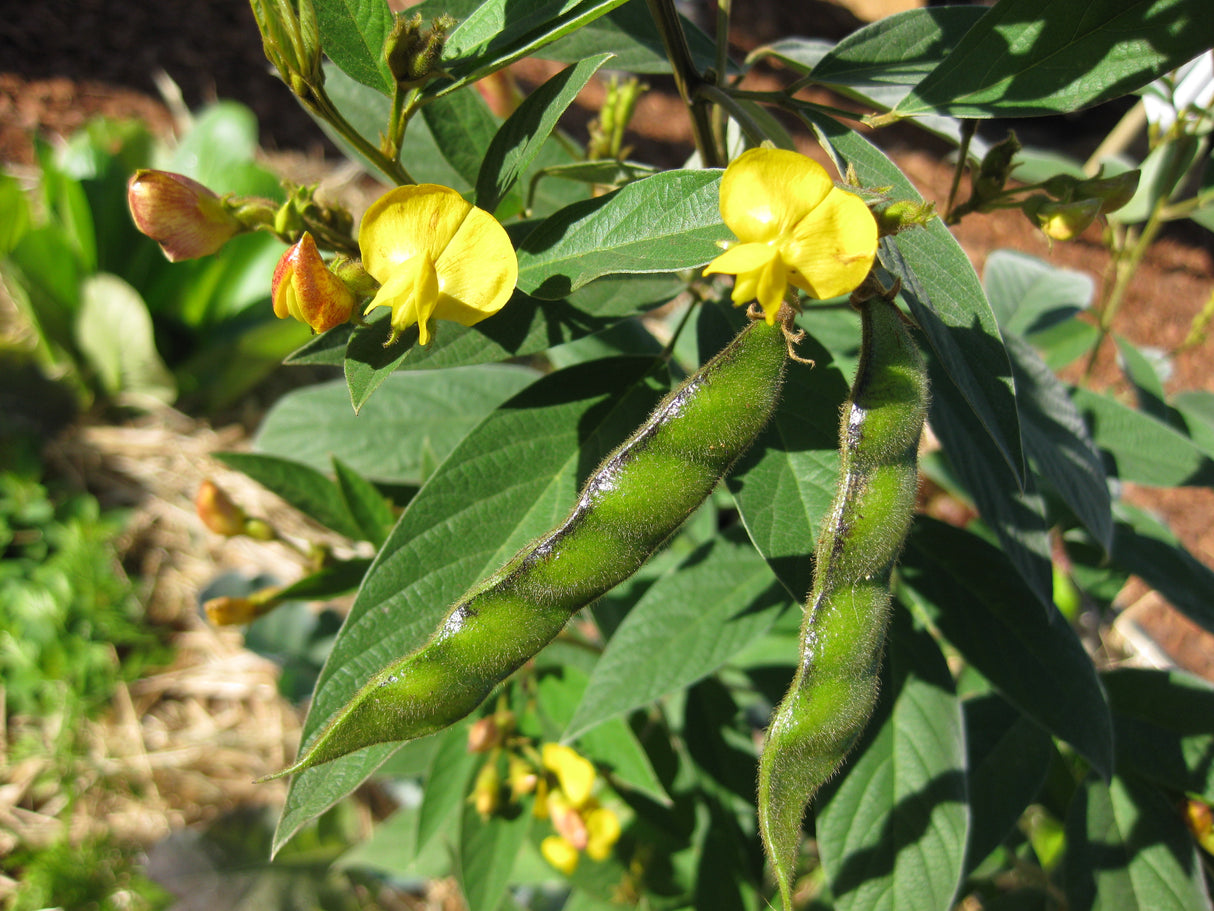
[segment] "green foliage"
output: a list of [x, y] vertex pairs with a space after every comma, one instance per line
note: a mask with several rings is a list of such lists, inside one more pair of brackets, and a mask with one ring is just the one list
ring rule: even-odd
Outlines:
[[[387, 730], [425, 700], [379, 701], [448, 616], [440, 644], [473, 616], [447, 614], [524, 546], [560, 525], [603, 457], [633, 433], [671, 382], [693, 373], [734, 338], [744, 319], [699, 271], [731, 237], [719, 214], [719, 169], [744, 146], [792, 142], [769, 108], [799, 120], [873, 209], [919, 213], [881, 241], [874, 276], [911, 318], [932, 386], [929, 422], [941, 447], [921, 458], [920, 473], [975, 516], [955, 524], [917, 516], [897, 568], [881, 502], [845, 492], [833, 526], [828, 514], [840, 477], [839, 413], [857, 368], [862, 326], [853, 311], [802, 300], [795, 353], [817, 365], [793, 364], [768, 429], [660, 554], [601, 598], [499, 687], [479, 716], [412, 743], [375, 743], [295, 774], [271, 847], [281, 851], [370, 776], [422, 791], [339, 864], [407, 878], [455, 875], [472, 908], [762, 909], [776, 894], [756, 826], [754, 781], [761, 734], [794, 673], [810, 673], [821, 655], [791, 602], [802, 602], [826, 559], [880, 562], [863, 580], [881, 609], [847, 615], [869, 659], [862, 672], [881, 686], [868, 726], [827, 694], [813, 717], [859, 741], [799, 825], [786, 825], [783, 864], [800, 880], [788, 903], [858, 908], [1049, 907], [1208, 908], [1208, 865], [1174, 809], [1185, 796], [1210, 801], [1211, 686], [1176, 673], [1107, 671], [1078, 632], [1111, 620], [1122, 585], [1135, 573], [1208, 630], [1214, 575], [1152, 514], [1121, 501], [1121, 485], [1210, 486], [1214, 436], [1209, 396], [1169, 391], [1155, 358], [1115, 335], [1132, 400], [1056, 374], [1106, 343], [1128, 275], [1165, 220], [1209, 215], [1208, 110], [1185, 108], [1158, 137], [1127, 210], [1106, 212], [1116, 281], [1094, 304], [1091, 278], [1010, 250], [991, 254], [981, 279], [947, 226], [964, 214], [1025, 205], [1015, 194], [1082, 185], [1082, 166], [1000, 146], [1028, 188], [995, 187], [932, 218], [918, 190], [879, 145], [795, 91], [813, 83], [836, 88], [866, 106], [872, 126], [902, 119], [958, 143], [958, 175], [984, 176], [971, 120], [1066, 113], [1141, 91], [1210, 46], [1200, 0], [1105, 0], [1091, 4], [1003, 0], [988, 8], [919, 9], [870, 25], [839, 43], [787, 38], [737, 63], [656, 0], [648, 23], [636, 1], [425, 3], [420, 12], [458, 17], [428, 82], [392, 84], [377, 57], [389, 22], [382, 3], [315, 0], [329, 65], [324, 82], [294, 89], [343, 148], [390, 183], [442, 182], [475, 199], [504, 222], [519, 256], [519, 288], [502, 311], [470, 327], [443, 323], [432, 346], [389, 345], [387, 319], [336, 328], [296, 350], [292, 362], [342, 366], [345, 382], [289, 394], [268, 418], [255, 453], [224, 457], [327, 527], [377, 547], [369, 567], [348, 560], [341, 578], [362, 577], [351, 609], [315, 682], [303, 739], [312, 742], [352, 698]], [[588, 161], [557, 120], [597, 70], [672, 71], [687, 92], [699, 157], [672, 171], [643, 162]], [[560, 805], [535, 792], [564, 786], [534, 760], [552, 742], [570, 744], [595, 764], [595, 797], [623, 829], [603, 857], [560, 866], [549, 851]], [[571, 63], [499, 121], [471, 83], [535, 52]], [[496, 632], [513, 668], [538, 649], [544, 609], [573, 609], [558, 593], [600, 571], [583, 566]], [[761, 58], [792, 70], [783, 90], [745, 93], [731, 78]], [[79, 276], [44, 288], [48, 320], [72, 311]], [[911, 440], [899, 452], [901, 516], [909, 510]], [[507, 757], [531, 761], [531, 782], [500, 782]], [[683, 452], [711, 449], [719, 429], [697, 424]], [[77, 218], [78, 199], [64, 191], [54, 208], [65, 225]], [[509, 568], [523, 577], [549, 557], [540, 547]], [[491, 662], [460, 652], [464, 676], [477, 680]], [[51, 242], [32, 228], [24, 241], [32, 258]], [[490, 728], [498, 738], [478, 754], [467, 745]], [[890, 594], [889, 636], [882, 651], [879, 621]], [[564, 826], [587, 820], [585, 807], [565, 808]], [[382, 491], [390, 485], [402, 510], [395, 522]], [[673, 300], [668, 320], [640, 316]]]
[[167, 168], [237, 193], [281, 197], [279, 181], [253, 161], [257, 145], [257, 123], [248, 109], [227, 101], [196, 112], [192, 126], [173, 147], [159, 145], [143, 125], [99, 119], [91, 122], [59, 149], [38, 145], [39, 184], [28, 198], [7, 175], [0, 182], [0, 209], [7, 232], [0, 245], [5, 285], [36, 334], [39, 359], [59, 371], [73, 371], [83, 393], [138, 406], [177, 401], [206, 410], [228, 404], [266, 376], [307, 334], [300, 324], [279, 324], [270, 310], [267, 287], [282, 244], [268, 235], [237, 236], [216, 255], [192, 263], [170, 264], [154, 243], [135, 229], [127, 205], [127, 181], [132, 171], [145, 166]]
[[104, 838], [96, 837], [76, 846], [62, 841], [39, 851], [20, 851], [0, 860], [0, 869], [18, 878], [20, 884], [8, 908], [12, 911], [35, 911], [50, 907], [90, 909], [101, 911], [154, 911], [171, 907], [172, 897], [138, 870], [134, 851], [118, 847]]
[[118, 680], [134, 680], [144, 668], [168, 660], [160, 635], [147, 626], [130, 584], [117, 565], [112, 543], [122, 527], [117, 516], [102, 514], [95, 499], [87, 494], [52, 495], [40, 481], [14, 472], [0, 473], [0, 541], [3, 545], [0, 581], [0, 673], [5, 681], [6, 714], [40, 718], [63, 713], [66, 720], [97, 711], [107, 703]]

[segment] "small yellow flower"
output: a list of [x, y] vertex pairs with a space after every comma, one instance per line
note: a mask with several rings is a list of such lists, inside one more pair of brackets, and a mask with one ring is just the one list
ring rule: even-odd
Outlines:
[[594, 765], [570, 747], [555, 743], [544, 743], [541, 756], [544, 767], [556, 775], [560, 788], [568, 802], [575, 808], [580, 808], [589, 799], [596, 775]]
[[593, 860], [602, 861], [608, 858], [621, 833], [619, 818], [612, 810], [600, 806], [586, 813], [584, 821], [587, 834], [586, 852]]
[[819, 300], [846, 294], [858, 287], [870, 270], [875, 256], [878, 238], [876, 220], [860, 197], [835, 187], [824, 169], [811, 159], [792, 151], [762, 148], [745, 151], [725, 170], [720, 189], [720, 208], [723, 221], [741, 241], [708, 264], [703, 274], [722, 273], [737, 276], [731, 298], [738, 305], [757, 299], [762, 306], [769, 324], [773, 324], [789, 282]]
[[364, 215], [358, 236], [365, 270], [382, 285], [365, 312], [384, 305], [392, 308], [390, 344], [406, 329], [416, 324], [422, 346], [431, 341], [430, 319], [445, 319], [468, 327], [499, 311], [510, 298], [517, 280], [517, 257], [504, 228], [488, 213], [467, 203], [455, 190], [436, 185], [425, 184], [398, 187], [377, 200]]
[[578, 865], [579, 853], [577, 849], [562, 837], [558, 835], [552, 835], [543, 839], [540, 846], [542, 856], [554, 867], [567, 876], [572, 874]]

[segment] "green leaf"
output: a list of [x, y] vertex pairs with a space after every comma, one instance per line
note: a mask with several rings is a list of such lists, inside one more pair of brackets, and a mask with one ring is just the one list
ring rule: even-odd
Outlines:
[[7, 256], [17, 245], [30, 226], [30, 208], [25, 195], [16, 179], [0, 171], [0, 257]]
[[1204, 911], [1211, 906], [1194, 843], [1170, 802], [1152, 786], [1120, 774], [1107, 784], [1090, 776], [1075, 795], [1066, 824], [1065, 884], [1069, 908], [1079, 911], [1098, 909], [1102, 911]]
[[1181, 131], [1176, 135], [1169, 136], [1153, 148], [1142, 162], [1140, 179], [1134, 195], [1127, 204], [1109, 215], [1112, 220], [1124, 225], [1138, 224], [1147, 220], [1158, 205], [1172, 198], [1180, 184], [1196, 160], [1203, 145], [1196, 135]]
[[1132, 92], [1209, 48], [1209, 34], [1203, 30], [1206, 7], [1196, 0], [1095, 0], [1082, 4], [1057, 3], [1052, 0], [1001, 0], [965, 35], [949, 55], [894, 110], [900, 115], [911, 116], [931, 111], [965, 117], [1025, 117], [1071, 112]]
[[[461, 178], [461, 185], [475, 186], [482, 163], [489, 153], [491, 143], [499, 128], [497, 120], [490, 111], [485, 100], [474, 87], [438, 97], [422, 108], [421, 113], [439, 151]], [[498, 206], [485, 206], [478, 203], [492, 213]], [[413, 140], [411, 132], [406, 138], [406, 145]]]
[[[866, 64], [856, 60], [860, 68], [869, 72], [857, 74], [862, 77], [872, 77], [872, 81], [852, 81], [845, 72], [837, 72], [825, 81], [832, 82], [834, 91], [859, 103], [882, 111], [889, 110], [905, 96], [908, 87], [897, 82], [901, 78], [909, 78], [911, 73], [900, 76], [895, 66], [886, 76], [880, 76]], [[834, 47], [832, 43], [814, 39], [790, 38], [781, 40], [752, 52], [748, 59], [752, 60], [762, 55], [774, 57], [794, 70], [809, 74], [824, 57], [828, 56]], [[915, 126], [945, 138], [955, 145], [960, 143], [962, 132], [960, 121], [947, 117], [928, 115], [913, 121]], [[804, 119], [813, 128], [821, 116], [821, 108], [794, 99], [788, 102], [791, 111]], [[981, 154], [986, 145], [980, 137], [971, 137], [971, 152]], [[970, 12], [970, 7], [953, 7], [964, 12]], [[931, 13], [942, 12], [932, 8]]]
[[395, 812], [391, 817], [375, 826], [369, 838], [353, 846], [333, 862], [333, 868], [340, 870], [356, 870], [376, 872], [402, 880], [425, 880], [440, 879], [451, 874], [450, 847], [439, 840], [424, 849], [418, 849], [416, 838], [418, 808], [406, 806]]
[[1017, 251], [1000, 249], [992, 252], [987, 258], [983, 275], [983, 283], [992, 308], [1002, 329], [1007, 332], [1026, 336], [1061, 323], [1090, 306], [1094, 287], [1091, 277], [1083, 272], [1055, 267], [1040, 259]]
[[1055, 611], [1046, 615], [1001, 551], [972, 534], [920, 515], [911, 531], [900, 572], [902, 581], [944, 637], [1014, 706], [1081, 753], [1102, 775], [1112, 773], [1112, 728], [1109, 710], [1092, 662], [1075, 633]]
[[1108, 483], [1099, 452], [1089, 436], [1087, 427], [1062, 383], [1029, 345], [1017, 336], [1010, 335], [1005, 339], [1015, 375], [1025, 450], [1041, 474], [1104, 549], [1110, 549], [1113, 533], [1112, 506]]
[[[220, 193], [267, 195], [263, 179], [269, 173], [259, 169], [247, 170], [245, 166], [252, 163], [259, 147], [257, 117], [247, 106], [231, 101], [223, 101], [208, 105], [194, 115], [190, 130], [163, 160], [158, 159], [153, 166], [187, 175]], [[279, 181], [271, 180], [276, 187]]]
[[461, 22], [448, 38], [442, 56], [442, 67], [451, 75], [453, 82], [434, 88], [435, 94], [453, 91], [540, 49], [590, 23], [623, 4], [624, 0], [487, 0]]
[[135, 403], [144, 402], [170, 403], [177, 397], [174, 380], [156, 350], [153, 323], [144, 300], [135, 289], [117, 276], [101, 273], [88, 278], [82, 283], [80, 310], [76, 318], [75, 331], [77, 345], [97, 374], [103, 388], [112, 396]]
[[520, 852], [526, 843], [534, 815], [528, 807], [510, 806], [510, 815], [499, 813], [483, 820], [472, 806], [466, 804], [464, 808], [458, 853], [458, 873], [460, 884], [469, 908], [496, 911], [505, 896], [513, 868]]
[[895, 608], [881, 698], [860, 749], [828, 791], [816, 821], [819, 850], [838, 911], [946, 911], [951, 907], [961, 879], [969, 814], [965, 788], [965, 746], [961, 710], [946, 663], [930, 636], [913, 628], [906, 611]]
[[324, 53], [347, 74], [362, 84], [387, 94], [393, 92], [394, 80], [388, 68], [384, 54], [384, 44], [394, 24], [395, 16], [384, 0], [313, 0]]
[[1214, 633], [1214, 607], [1211, 603], [1210, 592], [1214, 591], [1214, 572], [1185, 549], [1166, 525], [1147, 512], [1124, 502], [1119, 502], [1116, 507], [1117, 520], [1111, 557], [1113, 564], [1139, 576], [1192, 620]]
[[[880, 256], [882, 265], [901, 279], [903, 295], [946, 373], [959, 390], [1017, 479], [1024, 478], [1024, 463], [1011, 367], [995, 317], [966, 253], [939, 219], [932, 219], [924, 228], [912, 228], [882, 242]], [[853, 166], [863, 186], [893, 186], [893, 197], [919, 202], [922, 197], [895, 164], [859, 134], [834, 122], [815, 123], [815, 128], [842, 173]]]
[[[821, 522], [831, 506], [838, 480], [839, 413], [849, 393], [849, 383], [832, 354], [810, 334], [797, 345], [798, 355], [816, 362], [813, 367], [794, 362], [786, 369], [785, 386], [771, 423], [726, 479], [750, 538], [794, 600], [803, 601], [811, 588], [813, 567], [812, 552]], [[820, 331], [831, 314], [810, 312], [800, 320], [813, 331]], [[851, 312], [840, 315], [853, 331], [858, 344], [860, 326]], [[710, 315], [720, 311], [705, 307], [701, 319], [701, 332]], [[722, 336], [714, 348], [722, 347], [729, 337]]]
[[[647, 796], [658, 803], [669, 805], [671, 800], [658, 778], [648, 757], [625, 719], [617, 716], [576, 738], [577, 750], [611, 775], [613, 786], [623, 785]], [[557, 740], [573, 718], [590, 680], [590, 675], [566, 663], [551, 672], [539, 674], [535, 687], [535, 701], [538, 709], [549, 723], [550, 730], [545, 733], [545, 740]]]
[[[469, 586], [502, 564], [522, 546], [560, 521], [573, 504], [580, 484], [608, 452], [628, 436], [649, 413], [661, 394], [646, 378], [655, 362], [648, 358], [619, 358], [575, 366], [546, 376], [503, 405], [461, 441], [408, 506], [369, 571], [318, 682], [304, 730], [305, 740], [319, 730], [377, 669], [424, 644], [449, 607]], [[365, 779], [398, 745], [392, 744], [365, 749], [294, 777], [275, 842], [282, 845], [304, 824]]]
[[1166, 423], [1170, 420], [1170, 414], [1163, 383], [1156, 362], [1163, 360], [1158, 366], [1167, 369], [1166, 355], [1156, 351], [1155, 363], [1149, 356], [1122, 336], [1114, 334], [1114, 339], [1118, 350], [1120, 363], [1123, 372], [1134, 388], [1137, 405], [1140, 411]]
[[1162, 670], [1126, 667], [1104, 672], [1102, 678], [1114, 715], [1118, 766], [1171, 792], [1192, 792], [1208, 802], [1214, 802], [1214, 769], [1209, 761], [1214, 749], [1214, 691], [1209, 683], [1182, 670]]
[[[667, 274], [622, 280], [604, 279], [582, 288], [563, 301], [542, 301], [517, 291], [502, 311], [470, 328], [444, 322], [431, 346], [418, 346], [416, 329], [409, 330], [390, 350], [383, 347], [389, 330], [387, 307], [365, 327], [346, 336], [344, 364], [352, 402], [360, 410], [383, 381], [396, 370], [433, 369], [493, 362], [542, 351], [552, 346], [607, 329], [619, 321], [678, 294], [685, 285]], [[292, 363], [342, 363], [338, 349], [343, 336], [337, 335], [332, 342], [324, 342], [291, 359]]]
[[953, 6], [909, 10], [888, 16], [861, 28], [844, 38], [812, 66], [813, 81], [826, 84], [865, 85], [874, 83], [913, 86], [948, 57], [961, 39], [985, 12], [981, 7]]
[[371, 560], [367, 558], [355, 558], [347, 560], [340, 560], [302, 578], [280, 590], [278, 597], [287, 600], [321, 600], [333, 598], [350, 592], [357, 588], [370, 565]]
[[[670, 65], [661, 36], [656, 27], [644, 0], [630, 0], [565, 37], [541, 49], [537, 56], [566, 63], [576, 63], [609, 48], [615, 56], [612, 67], [623, 72], [638, 74], [670, 73]], [[714, 42], [694, 23], [680, 14], [679, 18], [695, 67], [702, 72], [717, 65]], [[736, 67], [730, 62], [730, 72], [736, 71]]]
[[380, 493], [373, 484], [335, 456], [332, 461], [336, 483], [349, 512], [362, 531], [360, 537], [378, 547], [382, 544], [395, 521], [390, 502]]
[[1043, 729], [1015, 709], [994, 692], [968, 700], [963, 703], [967, 746], [968, 793], [971, 811], [965, 869], [971, 872], [1008, 836], [1045, 781], [1054, 750], [1050, 737]]
[[462, 816], [460, 809], [470, 789], [474, 774], [484, 758], [481, 754], [471, 753], [467, 748], [469, 724], [465, 722], [455, 725], [436, 735], [439, 745], [434, 754], [425, 777], [422, 802], [419, 808], [415, 838], [417, 851], [423, 851], [435, 837], [454, 821], [459, 822]]
[[546, 299], [560, 299], [600, 276], [622, 273], [661, 273], [701, 267], [720, 253], [719, 243], [732, 237], [721, 221], [718, 202], [719, 170], [672, 170], [631, 183], [613, 193], [569, 206], [543, 222], [519, 244], [519, 287], [523, 292]]
[[613, 634], [594, 669], [581, 703], [561, 738], [570, 742], [604, 721], [652, 703], [666, 695], [685, 688], [714, 672], [739, 650], [763, 634], [788, 605], [787, 596], [772, 577], [769, 567], [737, 528], [699, 547], [680, 566], [653, 583]]
[[220, 452], [213, 455], [229, 467], [244, 473], [306, 515], [338, 533], [355, 540], [361, 540], [361, 529], [349, 510], [340, 490], [327, 476], [308, 466], [283, 458], [252, 453]]
[[1190, 437], [1202, 450], [1207, 458], [1214, 459], [1214, 392], [1203, 390], [1187, 390], [1179, 393], [1172, 399], [1172, 405], [1175, 410], [1175, 415]]
[[1121, 480], [1155, 486], [1178, 486], [1197, 483], [1207, 483], [1210, 476], [1210, 461], [1198, 446], [1171, 426], [1149, 415], [1122, 404], [1109, 396], [1079, 387], [1072, 392], [1073, 401], [1088, 423], [1094, 443], [1103, 453], [1108, 472]]
[[532, 92], [496, 132], [482, 161], [476, 179], [476, 205], [491, 212], [496, 210], [506, 194], [530, 165], [566, 110], [590, 79], [612, 55], [600, 54], [588, 58], [558, 73]]
[[1052, 610], [1052, 570], [1045, 501], [1038, 489], [1034, 475], [1029, 474], [1020, 488], [1011, 469], [1000, 455], [990, 437], [968, 420], [970, 413], [954, 385], [941, 376], [937, 363], [929, 364], [932, 394], [928, 421], [941, 442], [950, 467], [968, 492], [984, 521], [994, 532], [1007, 556], [1040, 604]]
[[325, 472], [335, 455], [364, 476], [378, 481], [419, 484], [423, 479], [422, 465], [427, 453], [440, 462], [472, 428], [503, 402], [537, 378], [533, 369], [510, 365], [485, 365], [447, 370], [404, 372], [389, 377], [376, 395], [356, 415], [351, 408], [346, 382], [339, 380], [294, 390], [274, 404], [263, 420], [254, 442], [258, 451], [296, 461]]

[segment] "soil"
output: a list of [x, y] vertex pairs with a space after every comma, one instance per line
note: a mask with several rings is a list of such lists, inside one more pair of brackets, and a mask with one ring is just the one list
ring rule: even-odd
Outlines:
[[[0, 17], [0, 162], [12, 170], [33, 163], [33, 136], [64, 137], [94, 115], [141, 118], [165, 134], [173, 129], [172, 107], [164, 101], [165, 73], [189, 109], [216, 98], [234, 98], [250, 105], [260, 120], [264, 148], [319, 169], [338, 164], [335, 153], [266, 65], [247, 0], [120, 2], [116, 0], [44, 0], [27, 4], [21, 16]], [[170, 596], [170, 612], [193, 638], [194, 658], [215, 673], [215, 661], [239, 663], [239, 637], [213, 631], [197, 621], [193, 593], [224, 563], [263, 565], [266, 559], [282, 561], [284, 554], [244, 553], [231, 544], [206, 544], [189, 506], [200, 479], [220, 467], [205, 460], [206, 446], [238, 445], [245, 434], [240, 425], [214, 430], [173, 415], [156, 425], [80, 429], [58, 455], [92, 483], [127, 485], [129, 498], [142, 504], [144, 515], [132, 534], [134, 570]], [[1167, 230], [1145, 257], [1117, 322], [1117, 331], [1138, 345], [1172, 352], [1183, 340], [1214, 288], [1214, 235], [1178, 227]], [[1099, 283], [1109, 261], [1096, 226], [1076, 242], [1050, 245], [1023, 217], [1006, 214], [969, 216], [955, 232], [980, 272], [991, 251], [1010, 247], [1092, 275]], [[1171, 610], [1156, 594], [1137, 584], [1122, 595], [1129, 619], [1121, 627], [1129, 645], [1141, 655], [1158, 646], [1160, 661], [1175, 660], [1214, 681], [1214, 639]], [[869, 17], [909, 5], [913, 0], [855, 0], [852, 7], [826, 2], [761, 4], [735, 37], [742, 49], [788, 34], [815, 34], [838, 39]], [[196, 690], [199, 711], [219, 710], [224, 738], [237, 738], [239, 712], [258, 718], [257, 699], [266, 693], [266, 666], [256, 664], [244, 690], [228, 692], [203, 686], [210, 676], [170, 677], [128, 694], [131, 711], [173, 713], [160, 702], [173, 694], [175, 685]], [[682, 109], [668, 80], [650, 79], [630, 135], [640, 157], [676, 165], [691, 149]], [[1188, 487], [1182, 490], [1129, 490], [1127, 496], [1163, 513], [1192, 553], [1214, 567], [1214, 490]], [[953, 172], [946, 149], [906, 128], [872, 134], [928, 198], [944, 204]], [[1076, 150], [1091, 149], [1118, 112], [1098, 111], [1092, 116], [1033, 124], [1037, 137]], [[1176, 355], [1169, 389], [1214, 389], [1210, 340]], [[252, 724], [261, 730], [257, 748], [247, 742], [244, 756], [259, 752], [271, 766], [284, 760], [283, 747], [294, 735], [289, 711]], [[1097, 383], [1124, 393], [1128, 391], [1108, 346], [1096, 366]], [[549, 64], [526, 60], [515, 72], [521, 83], [534, 85], [553, 70]], [[584, 94], [572, 130], [583, 128], [603, 94], [594, 84]], [[242, 762], [230, 781], [242, 782], [270, 770]], [[197, 805], [164, 820], [176, 826], [206, 814]], [[145, 731], [138, 743], [145, 759], [159, 753]], [[146, 775], [163, 789], [171, 784], [147, 766]], [[774, 76], [760, 71], [752, 77], [760, 88]], [[188, 453], [185, 463], [168, 458], [170, 449]], [[805, 151], [822, 157], [805, 136]], [[274, 799], [274, 792], [261, 789], [260, 799]], [[121, 715], [128, 731], [135, 715]]]

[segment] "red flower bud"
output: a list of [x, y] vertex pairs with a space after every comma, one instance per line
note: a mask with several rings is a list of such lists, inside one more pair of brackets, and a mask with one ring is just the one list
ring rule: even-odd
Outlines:
[[137, 229], [159, 243], [167, 258], [172, 261], [200, 258], [218, 251], [230, 238], [244, 229], [243, 225], [215, 193], [196, 181], [181, 174], [140, 168], [128, 181], [128, 204]]
[[275, 315], [281, 318], [292, 317], [308, 325], [315, 333], [323, 332], [348, 321], [356, 302], [355, 295], [345, 283], [328, 268], [309, 233], [305, 232], [299, 241], [284, 253], [275, 270], [272, 283], [272, 299]]
[[214, 533], [230, 537], [244, 534], [247, 521], [246, 514], [229, 496], [224, 490], [210, 480], [205, 480], [198, 489], [195, 500], [196, 511], [203, 524]]

